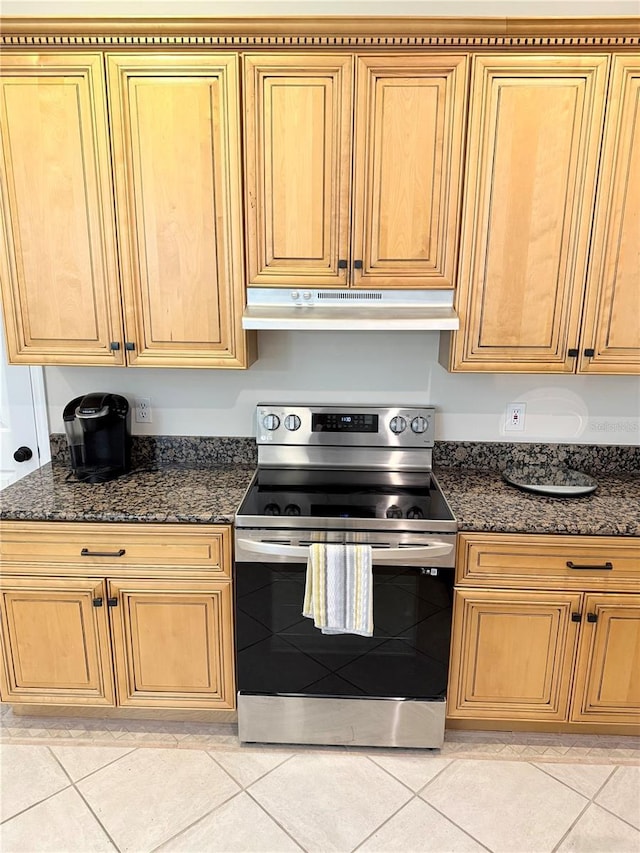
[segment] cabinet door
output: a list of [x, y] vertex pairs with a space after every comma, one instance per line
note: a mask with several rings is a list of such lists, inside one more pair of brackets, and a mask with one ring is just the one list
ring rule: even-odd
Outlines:
[[249, 283], [262, 286], [346, 286], [348, 269], [337, 262], [348, 260], [352, 105], [352, 57], [345, 55], [309, 55], [249, 55], [244, 57], [245, 89], [246, 198]]
[[596, 213], [579, 370], [588, 373], [640, 373], [640, 56], [615, 56], [609, 98]]
[[126, 329], [129, 365], [142, 366], [242, 367], [248, 364], [240, 318], [244, 304], [237, 55], [164, 54], [160, 55], [108, 55], [110, 107], [116, 184], [116, 206], [121, 250]]
[[457, 305], [462, 330], [453, 336], [452, 369], [507, 372], [573, 372], [577, 363], [567, 350], [577, 348], [602, 124], [608, 60], [606, 56], [515, 56], [476, 56], [473, 64], [459, 283]]
[[567, 719], [571, 675], [579, 624], [571, 620], [572, 613], [580, 613], [580, 593], [508, 592], [488, 592], [473, 590], [463, 590], [455, 592], [451, 663], [448, 694], [448, 716], [455, 718], [471, 718], [501, 720], [553, 720], [562, 721]]
[[362, 260], [353, 270], [353, 284], [365, 287], [453, 287], [456, 260], [463, 144], [463, 133], [465, 125], [467, 60], [465, 56], [427, 56], [408, 55], [358, 57], [355, 138], [352, 260]]
[[113, 675], [104, 582], [87, 579], [2, 578], [0, 582], [0, 616], [2, 624], [2, 666], [0, 677], [2, 699], [6, 702], [69, 705], [114, 705]]
[[638, 725], [640, 721], [640, 595], [605, 595], [586, 595], [575, 683], [571, 719], [575, 721], [613, 723]]
[[1, 77], [0, 82], [0, 273], [9, 362], [22, 364], [115, 365], [124, 363], [121, 309], [116, 254], [104, 74], [100, 54], [25, 54], [5, 52], [0, 58]]
[[127, 707], [157, 707], [203, 709], [233, 709], [235, 705], [231, 583], [227, 582], [199, 582], [184, 580], [155, 581], [151, 580], [121, 581], [109, 580], [109, 596], [118, 603], [110, 608], [115, 658], [119, 705]]

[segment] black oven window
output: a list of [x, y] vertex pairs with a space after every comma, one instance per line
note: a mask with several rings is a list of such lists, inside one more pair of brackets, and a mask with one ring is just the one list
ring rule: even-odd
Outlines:
[[446, 569], [435, 576], [416, 568], [374, 567], [374, 637], [368, 638], [351, 635], [325, 636], [301, 615], [305, 581], [305, 566], [301, 564], [242, 563], [238, 565], [236, 579], [236, 613], [238, 689], [248, 693], [382, 697], [437, 699], [446, 695], [452, 608], [453, 571]]

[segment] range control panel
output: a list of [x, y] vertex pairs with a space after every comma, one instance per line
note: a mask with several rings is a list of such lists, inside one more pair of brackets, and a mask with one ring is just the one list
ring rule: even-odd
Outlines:
[[410, 448], [433, 447], [435, 431], [435, 409], [431, 407], [414, 407], [322, 406], [318, 407], [281, 404], [258, 404], [256, 416], [256, 435], [258, 445], [339, 446]]

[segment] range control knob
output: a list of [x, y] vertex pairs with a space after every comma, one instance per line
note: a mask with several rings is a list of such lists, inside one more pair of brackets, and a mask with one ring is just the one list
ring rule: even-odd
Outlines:
[[262, 423], [265, 429], [269, 431], [276, 430], [280, 424], [280, 420], [278, 416], [274, 414], [266, 414], [262, 419]]
[[413, 432], [417, 434], [421, 434], [425, 432], [429, 426], [429, 422], [425, 417], [421, 416], [416, 416], [411, 422], [411, 428]]
[[400, 416], [396, 416], [391, 419], [389, 426], [392, 432], [397, 435], [402, 433], [406, 429], [407, 423], [404, 417]]
[[280, 516], [281, 512], [279, 505], [275, 503], [268, 503], [264, 508], [264, 514], [270, 516]]
[[301, 425], [301, 420], [299, 416], [294, 414], [291, 414], [286, 416], [284, 421], [284, 425], [286, 429], [291, 431], [295, 431], [299, 429]]
[[288, 504], [284, 510], [284, 515], [289, 516], [300, 516], [301, 512], [300, 507], [296, 504]]
[[402, 510], [395, 504], [388, 507], [386, 511], [386, 518], [402, 518]]
[[407, 519], [420, 519], [424, 518], [423, 512], [418, 506], [413, 506], [408, 509], [407, 514]]

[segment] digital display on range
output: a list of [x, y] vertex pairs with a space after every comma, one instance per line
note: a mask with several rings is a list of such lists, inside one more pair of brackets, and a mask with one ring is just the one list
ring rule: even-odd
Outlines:
[[371, 414], [330, 413], [314, 413], [312, 416], [312, 432], [339, 432], [362, 433], [374, 433], [378, 431], [378, 415]]

